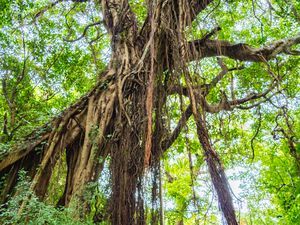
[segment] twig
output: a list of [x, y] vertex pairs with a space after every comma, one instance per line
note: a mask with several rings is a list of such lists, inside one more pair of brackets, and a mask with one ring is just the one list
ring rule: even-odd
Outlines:
[[70, 40], [66, 38], [63, 39], [64, 41], [69, 42], [75, 42], [81, 39], [85, 36], [88, 29], [93, 26], [98, 25], [103, 23], [103, 21], [100, 21], [93, 23], [86, 26], [84, 30], [82, 35], [78, 38], [74, 40]]
[[253, 142], [256, 137], [258, 134], [261, 124], [261, 115], [260, 106], [258, 109], [259, 114], [260, 118], [259, 116], [259, 122], [256, 132], [254, 136], [251, 140], [252, 155], [252, 162], [253, 162], [255, 154], [254, 153]]

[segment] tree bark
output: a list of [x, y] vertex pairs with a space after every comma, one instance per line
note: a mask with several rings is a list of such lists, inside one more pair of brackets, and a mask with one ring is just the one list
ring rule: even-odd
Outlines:
[[209, 141], [209, 136], [207, 131], [201, 118], [199, 111], [197, 111], [197, 115], [193, 115], [196, 120], [198, 138], [205, 153], [205, 155], [211, 177], [211, 179], [218, 196], [218, 200], [223, 213], [228, 225], [238, 225], [236, 218], [235, 211], [233, 205], [232, 199], [229, 188], [229, 183], [228, 183], [223, 164], [218, 154], [215, 150], [211, 145]]

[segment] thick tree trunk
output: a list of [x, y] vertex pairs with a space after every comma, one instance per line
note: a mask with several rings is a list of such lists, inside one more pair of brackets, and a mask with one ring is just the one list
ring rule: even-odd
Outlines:
[[[97, 182], [107, 156], [110, 155], [110, 165], [112, 189], [112, 195], [110, 200], [111, 224], [145, 224], [143, 196], [143, 183], [144, 167], [148, 165], [156, 169], [162, 153], [175, 141], [191, 112], [190, 107], [171, 136], [167, 138], [163, 115], [163, 109], [175, 81], [181, 82], [181, 70], [190, 59], [190, 53], [185, 50], [191, 47], [182, 37], [182, 33], [195, 17], [202, 10], [209, 4], [211, 0], [195, 2], [183, 1], [168, 2], [164, 5], [160, 2], [149, 4], [149, 12], [142, 29], [138, 33], [136, 16], [131, 10], [128, 1], [110, 0], [101, 0], [101, 6], [105, 25], [109, 34], [112, 53], [110, 62], [107, 69], [99, 77], [99, 81], [92, 90], [67, 109], [57, 118], [45, 125], [39, 130], [32, 133], [24, 144], [16, 145], [0, 163], [0, 175], [9, 174], [5, 182], [9, 185], [2, 189], [1, 202], [7, 201], [6, 194], [11, 195], [15, 192], [14, 187], [17, 181], [17, 173], [22, 167], [27, 171], [33, 182], [31, 186], [42, 202], [45, 195], [57, 157], [66, 149], [67, 162], [68, 169], [64, 192], [57, 203], [58, 207], [74, 203], [79, 212], [88, 211], [90, 207], [85, 198], [87, 186], [90, 182]], [[230, 194], [221, 160], [209, 143], [207, 131], [203, 127], [202, 121], [197, 120], [197, 130], [200, 142], [205, 152], [214, 185], [218, 195], [222, 210], [229, 224], [237, 224]], [[156, 201], [156, 180], [153, 184], [153, 201]], [[155, 109], [154, 126], [151, 126], [152, 108]], [[186, 75], [186, 84], [191, 85]], [[195, 97], [190, 98], [195, 106]], [[155, 178], [158, 178], [158, 170], [156, 170]], [[145, 148], [147, 152], [147, 157], [145, 161]], [[155, 88], [149, 88], [155, 84]], [[25, 201], [19, 212], [26, 203]], [[147, 108], [146, 101], [148, 95]]]
[[[124, 10], [128, 5], [116, 1], [117, 7], [109, 9], [110, 2], [102, 1], [102, 7], [108, 30], [111, 38], [112, 58], [108, 68], [102, 75], [98, 84], [88, 93], [69, 108], [63, 112], [61, 116], [42, 127], [40, 131], [32, 133], [24, 145], [17, 145], [0, 164], [1, 175], [8, 174], [6, 185], [2, 187], [1, 200], [2, 204], [7, 201], [6, 195], [11, 195], [15, 192], [14, 188], [16, 184], [18, 171], [23, 168], [27, 171], [33, 182], [31, 187], [38, 196], [41, 201], [45, 195], [51, 175], [57, 159], [57, 155], [66, 149], [68, 170], [64, 193], [56, 206], [67, 206], [72, 202], [76, 202], [76, 207], [82, 211], [82, 204], [85, 210], [90, 207], [84, 199], [87, 185], [91, 182], [97, 182], [107, 155], [111, 155], [113, 202], [111, 210], [112, 215], [111, 219], [113, 224], [132, 224], [136, 222], [142, 224], [143, 217], [135, 217], [135, 212], [142, 211], [136, 208], [136, 192], [137, 182], [141, 182], [143, 176], [144, 154], [140, 145], [141, 135], [147, 121], [145, 121], [146, 113], [145, 109], [146, 87], [148, 76], [145, 72], [131, 72], [137, 69], [138, 62], [145, 44], [139, 38], [136, 42], [136, 19], [128, 7], [126, 10], [127, 16], [123, 18], [116, 12], [120, 9]], [[126, 30], [127, 36], [119, 35]], [[24, 161], [28, 156], [32, 156], [30, 160]], [[128, 25], [125, 29], [119, 25]], [[39, 164], [41, 165], [37, 171], [36, 169]], [[24, 202], [19, 212], [26, 203]], [[33, 151], [38, 148], [42, 150]]]

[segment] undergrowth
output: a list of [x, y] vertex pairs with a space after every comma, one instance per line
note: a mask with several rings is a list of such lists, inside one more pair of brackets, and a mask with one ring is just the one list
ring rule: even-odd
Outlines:
[[[27, 224], [25, 225], [34, 224], [66, 224], [70, 225], [83, 224], [93, 224], [93, 222], [82, 218], [87, 218], [86, 214], [78, 215], [72, 206], [68, 208], [56, 208], [51, 205], [47, 205], [43, 202], [39, 202], [37, 197], [30, 188], [31, 183], [26, 175], [26, 171], [21, 170], [19, 174], [20, 179], [16, 189], [17, 190], [15, 194], [7, 203], [0, 205], [0, 224]], [[20, 209], [22, 202], [27, 202], [21, 211]]]

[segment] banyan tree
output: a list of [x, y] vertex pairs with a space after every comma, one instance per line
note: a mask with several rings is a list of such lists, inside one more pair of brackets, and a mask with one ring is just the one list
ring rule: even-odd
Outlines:
[[[145, 176], [149, 173], [153, 174], [152, 199], [158, 210], [159, 192], [160, 160], [176, 140], [187, 125], [188, 120], [195, 120], [197, 137], [203, 152], [203, 158], [207, 166], [220, 208], [228, 224], [233, 225], [238, 224], [231, 193], [222, 159], [210, 139], [210, 130], [213, 125], [207, 122], [207, 115], [223, 112], [242, 111], [255, 109], [259, 111], [263, 104], [270, 104], [274, 96], [283, 95], [287, 76], [276, 64], [288, 59], [290, 55], [300, 55], [295, 48], [300, 42], [300, 33], [295, 30], [280, 38], [267, 37], [262, 33], [261, 42], [241, 43], [238, 38], [221, 35], [224, 29], [216, 20], [214, 27], [207, 25], [207, 17], [219, 9], [219, 13], [230, 14], [230, 9], [242, 9], [244, 4], [256, 4], [248, 0], [241, 1], [181, 0], [144, 1], [143, 6], [125, 0], [60, 0], [47, 2], [26, 17], [31, 22], [22, 26], [35, 26], [59, 7], [66, 5], [70, 8], [93, 1], [95, 20], [85, 24], [81, 32], [74, 32], [72, 26], [60, 41], [73, 44], [88, 37], [87, 33], [94, 31], [93, 38], [88, 41], [92, 48], [93, 43], [102, 39], [99, 29], [109, 37], [109, 47], [110, 58], [103, 71], [97, 70], [97, 80], [93, 88], [51, 120], [24, 137], [24, 141], [17, 141], [13, 147], [1, 153], [0, 177], [6, 177], [0, 185], [1, 195], [0, 201], [2, 205], [12, 198], [17, 191], [18, 174], [21, 169], [26, 171], [31, 183], [30, 188], [40, 201], [44, 199], [56, 164], [65, 153], [66, 161], [67, 175], [64, 185], [64, 191], [56, 203], [56, 207], [69, 207], [72, 203], [79, 210], [90, 212], [90, 204], [84, 197], [90, 182], [101, 182], [101, 174], [105, 163], [109, 163], [111, 196], [107, 204], [109, 216], [105, 219], [112, 224], [146, 224], [147, 218], [145, 206]], [[235, 85], [242, 81], [242, 77], [231, 77], [231, 82], [227, 85], [223, 85], [218, 92], [214, 91], [233, 71], [251, 77], [245, 70], [252, 65], [259, 65], [264, 74], [261, 78], [263, 85], [258, 91], [235, 91]], [[173, 96], [178, 96], [181, 114], [176, 124], [169, 119], [168, 112]], [[290, 146], [290, 152], [295, 161], [299, 161], [299, 154], [295, 147], [296, 143], [293, 135], [281, 130], [275, 131], [284, 135]], [[200, 75], [202, 65], [218, 67], [219, 72], [211, 79], [207, 79], [205, 73]], [[6, 91], [6, 74], [2, 78], [3, 95], [12, 111], [15, 106], [10, 98], [14, 94]], [[157, 225], [161, 214], [153, 210], [151, 222]], [[13, 115], [2, 123], [7, 134], [13, 130], [8, 127]], [[290, 17], [299, 22], [297, 11], [294, 6], [295, 10], [290, 12]], [[258, 7], [253, 5], [249, 12], [256, 17]], [[27, 201], [23, 201], [17, 213], [25, 209]], [[93, 62], [97, 68], [97, 58], [92, 50]], [[143, 15], [138, 15], [137, 7], [143, 8]], [[21, 78], [27, 70], [23, 69], [17, 79]], [[272, 11], [272, 2], [265, 1]], [[252, 160], [255, 156], [253, 150], [249, 156]]]

